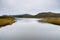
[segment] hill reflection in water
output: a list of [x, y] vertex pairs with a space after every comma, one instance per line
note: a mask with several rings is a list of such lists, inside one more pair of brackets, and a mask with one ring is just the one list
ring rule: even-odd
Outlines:
[[41, 19], [37, 19], [27, 18], [20, 18], [16, 21], [18, 22], [16, 22], [12, 25], [6, 26], [2, 28], [0, 28], [0, 39], [5, 40], [5, 39], [9, 39], [13, 40], [11, 39], [15, 40], [19, 40], [17, 39], [22, 40], [30, 40], [28, 39], [33, 40], [54, 40], [52, 39], [56, 40], [54, 39], [60, 39], [60, 27], [59, 26], [46, 23], [44, 23], [38, 22], [36, 21]]

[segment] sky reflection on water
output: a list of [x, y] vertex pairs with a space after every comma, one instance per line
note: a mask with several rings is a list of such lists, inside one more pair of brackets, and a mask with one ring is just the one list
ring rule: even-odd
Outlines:
[[12, 25], [9, 25], [5, 27], [0, 28], [0, 39], [4, 39], [2, 40], [7, 39], [19, 40], [17, 39], [22, 40], [30, 40], [28, 39], [33, 40], [60, 40], [60, 26], [55, 25], [46, 23], [41, 23], [36, 20], [40, 20], [38, 19], [33, 19], [29, 18], [31, 19], [25, 18], [17, 20], [17, 22]]

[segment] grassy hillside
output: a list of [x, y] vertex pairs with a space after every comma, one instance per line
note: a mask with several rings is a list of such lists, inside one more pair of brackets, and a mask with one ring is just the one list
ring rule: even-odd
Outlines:
[[[42, 12], [35, 15], [27, 14], [15, 15], [9, 15], [11, 16], [19, 18], [41, 18], [52, 17], [60, 17], [60, 13], [56, 13], [50, 12]], [[7, 16], [6, 14], [5, 16]]]

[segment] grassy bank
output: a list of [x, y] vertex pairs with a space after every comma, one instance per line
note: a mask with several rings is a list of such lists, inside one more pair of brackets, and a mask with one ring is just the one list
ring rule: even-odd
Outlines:
[[52, 18], [43, 18], [43, 20], [42, 21], [54, 24], [59, 25], [60, 25], [60, 18], [54, 17]]
[[15, 18], [8, 16], [0, 16], [0, 27], [8, 25], [10, 25], [15, 22]]

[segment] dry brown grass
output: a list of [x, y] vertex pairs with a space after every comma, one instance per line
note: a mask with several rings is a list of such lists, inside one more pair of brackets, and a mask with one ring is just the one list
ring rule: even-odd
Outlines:
[[3, 17], [5, 18], [0, 18], [0, 27], [7, 25], [10, 25], [15, 22], [15, 19], [11, 17]]
[[54, 24], [60, 25], [60, 18], [43, 18], [43, 21], [46, 22]]

